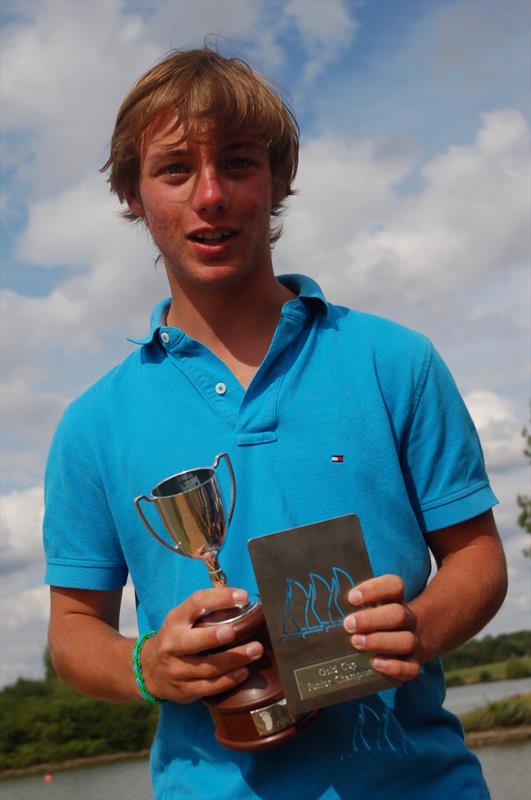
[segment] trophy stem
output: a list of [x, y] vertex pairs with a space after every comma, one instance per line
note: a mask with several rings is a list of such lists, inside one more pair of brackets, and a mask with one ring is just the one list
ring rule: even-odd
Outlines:
[[227, 577], [221, 568], [216, 554], [209, 554], [205, 559], [205, 563], [207, 567], [208, 573], [214, 588], [222, 587], [227, 585]]

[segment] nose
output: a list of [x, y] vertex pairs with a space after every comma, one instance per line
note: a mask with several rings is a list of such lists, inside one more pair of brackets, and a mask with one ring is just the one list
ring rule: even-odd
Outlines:
[[198, 169], [192, 202], [192, 206], [195, 211], [199, 213], [218, 213], [228, 210], [229, 200], [226, 188], [223, 179], [213, 165], [199, 170]]

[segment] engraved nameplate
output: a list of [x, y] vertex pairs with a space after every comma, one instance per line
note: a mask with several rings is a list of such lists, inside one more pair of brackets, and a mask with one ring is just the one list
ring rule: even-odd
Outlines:
[[350, 652], [339, 658], [329, 660], [294, 670], [295, 677], [301, 700], [309, 699], [336, 692], [349, 685], [355, 684], [360, 685], [368, 680], [372, 682], [377, 678], [377, 674], [368, 664], [368, 658], [362, 658], [360, 654]]

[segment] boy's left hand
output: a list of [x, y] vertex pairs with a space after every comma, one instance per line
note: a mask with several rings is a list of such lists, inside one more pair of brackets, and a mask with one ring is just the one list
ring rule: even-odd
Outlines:
[[418, 676], [421, 664], [427, 659], [423, 655], [417, 631], [417, 617], [405, 601], [404, 594], [404, 582], [398, 575], [389, 574], [376, 577], [359, 584], [349, 592], [348, 599], [353, 606], [363, 608], [348, 615], [344, 621], [344, 627], [351, 636], [351, 642], [356, 650], [374, 653], [370, 664], [375, 670], [390, 677], [403, 681], [412, 679]]

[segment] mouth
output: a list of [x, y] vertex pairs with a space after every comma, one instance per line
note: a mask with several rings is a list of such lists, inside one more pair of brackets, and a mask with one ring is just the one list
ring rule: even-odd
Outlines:
[[211, 246], [216, 246], [224, 243], [238, 235], [238, 231], [232, 230], [219, 230], [215, 231], [203, 231], [189, 234], [187, 238], [192, 241], [202, 245]]

